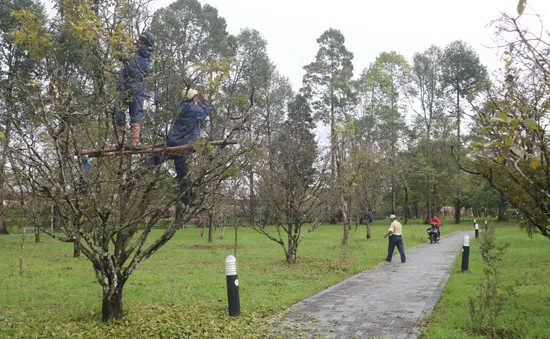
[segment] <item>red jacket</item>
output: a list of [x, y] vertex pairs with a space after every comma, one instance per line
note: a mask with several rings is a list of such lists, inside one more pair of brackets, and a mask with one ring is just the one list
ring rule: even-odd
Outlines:
[[437, 218], [433, 218], [435, 219], [431, 219], [429, 223], [431, 225], [435, 223], [436, 227], [440, 227], [441, 223], [441, 221]]

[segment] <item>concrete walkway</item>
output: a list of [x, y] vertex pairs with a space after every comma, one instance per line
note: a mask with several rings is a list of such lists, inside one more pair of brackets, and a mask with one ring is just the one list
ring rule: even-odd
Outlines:
[[[434, 244], [426, 243], [406, 250], [407, 264], [401, 264], [398, 254], [394, 256], [391, 263], [383, 262], [371, 269], [346, 280], [292, 306], [285, 322], [279, 324], [278, 337], [339, 338], [416, 338], [423, 319], [431, 313], [449, 276], [449, 271], [462, 246], [464, 237], [467, 233], [472, 238], [474, 232], [464, 231], [450, 234], [441, 238], [440, 242]], [[385, 253], [380, 253], [381, 260]]]

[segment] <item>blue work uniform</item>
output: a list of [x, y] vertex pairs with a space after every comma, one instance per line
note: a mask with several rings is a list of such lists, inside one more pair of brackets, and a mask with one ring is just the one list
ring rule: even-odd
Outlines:
[[[203, 101], [202, 106], [198, 106], [192, 103], [192, 100], [187, 100], [181, 106], [179, 115], [174, 124], [174, 128], [167, 140], [167, 147], [180, 146], [192, 143], [200, 136], [200, 125], [202, 120], [209, 115], [210, 107], [210, 101], [207, 100]], [[161, 164], [168, 159], [173, 159], [176, 172], [176, 179], [179, 185], [180, 196], [184, 204], [188, 206], [191, 195], [191, 181], [188, 175], [188, 166], [186, 160], [192, 151], [180, 151], [176, 152], [156, 152], [150, 155], [145, 161], [145, 168], [151, 168]]]
[[118, 88], [123, 104], [118, 106], [115, 115], [115, 123], [120, 126], [124, 126], [126, 122], [126, 115], [124, 110], [128, 109], [131, 124], [140, 124], [143, 117], [145, 96], [146, 96], [146, 87], [144, 79], [145, 75], [150, 71], [152, 48], [154, 44], [154, 38], [151, 33], [146, 32], [140, 36], [140, 46], [135, 55], [123, 61], [124, 67], [121, 69], [122, 81]]

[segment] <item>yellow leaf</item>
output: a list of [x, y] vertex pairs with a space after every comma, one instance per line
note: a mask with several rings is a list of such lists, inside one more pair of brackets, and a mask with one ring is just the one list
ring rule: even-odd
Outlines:
[[497, 159], [498, 164], [503, 164], [505, 159], [504, 160], [504, 156], [501, 154], [500, 154]]
[[523, 14], [526, 7], [526, 1], [528, 0], [519, 0], [517, 8], [518, 15], [521, 16]]
[[531, 161], [531, 165], [533, 169], [537, 169], [538, 168], [540, 159], [538, 157], [534, 157]]
[[506, 137], [505, 143], [507, 146], [511, 146], [514, 145], [514, 141], [513, 138], [509, 137], [507, 139]]

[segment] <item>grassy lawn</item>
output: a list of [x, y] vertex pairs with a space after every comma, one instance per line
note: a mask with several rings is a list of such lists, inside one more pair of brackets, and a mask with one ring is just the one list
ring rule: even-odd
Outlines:
[[[518, 228], [508, 224], [498, 224], [496, 232], [496, 240], [501, 244], [510, 244], [506, 250], [503, 262], [502, 283], [513, 287], [514, 291], [513, 296], [509, 298], [498, 321], [500, 338], [550, 338], [550, 262], [548, 258], [548, 250], [550, 246], [550, 241], [537, 234], [532, 240]], [[438, 338], [490, 338], [488, 330], [476, 330], [470, 315], [469, 298], [478, 296], [479, 287], [485, 278], [483, 271], [484, 263], [481, 256], [478, 244], [482, 236], [477, 240], [471, 241], [469, 270], [466, 274], [460, 273], [461, 261], [459, 256], [454, 265], [452, 274], [443, 291], [442, 297], [431, 315], [429, 323], [422, 336], [423, 339]]]
[[[20, 244], [20, 237], [0, 237], [0, 337], [65, 337], [69, 338], [120, 337], [207, 337], [259, 337], [265, 319], [282, 311], [291, 305], [359, 272], [379, 263], [386, 255], [388, 239], [381, 239], [388, 226], [388, 221], [375, 221], [372, 228], [373, 239], [365, 240], [365, 226], [361, 226], [358, 231], [351, 231], [348, 248], [341, 247], [342, 225], [323, 225], [316, 231], [307, 235], [298, 250], [298, 263], [289, 267], [280, 246], [248, 228], [239, 228], [238, 262], [242, 317], [232, 318], [227, 316], [227, 300], [224, 271], [224, 259], [233, 252], [234, 230], [227, 227], [224, 239], [219, 239], [219, 229], [212, 244], [207, 243], [206, 235], [201, 238], [199, 229], [192, 228], [180, 230], [173, 239], [140, 267], [129, 280], [124, 289], [125, 319], [105, 325], [100, 322], [101, 292], [90, 263], [84, 258], [72, 259], [72, 244], [59, 243], [43, 234], [41, 243], [35, 244], [32, 235], [27, 238], [25, 246], [23, 278], [18, 276]], [[403, 229], [405, 246], [411, 247], [426, 241], [425, 226], [417, 222]], [[469, 221], [461, 226], [445, 226], [444, 233], [470, 226]]]

